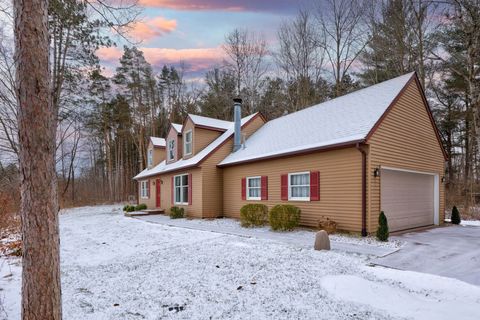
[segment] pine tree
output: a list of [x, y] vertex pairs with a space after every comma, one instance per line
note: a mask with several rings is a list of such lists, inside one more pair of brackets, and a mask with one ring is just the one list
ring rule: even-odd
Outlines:
[[380, 241], [388, 241], [389, 234], [388, 223], [387, 219], [383, 211], [382, 211], [379, 216], [378, 222], [378, 226], [376, 234], [377, 239]]
[[454, 224], [460, 224], [461, 220], [461, 219], [459, 211], [455, 205], [452, 209], [451, 218], [451, 222]]

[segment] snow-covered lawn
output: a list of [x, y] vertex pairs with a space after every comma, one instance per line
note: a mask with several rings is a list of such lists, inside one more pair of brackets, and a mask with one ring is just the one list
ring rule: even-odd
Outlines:
[[[480, 308], [480, 288], [457, 280], [419, 273], [400, 271], [369, 266], [369, 256], [335, 251], [324, 252], [273, 240], [168, 226], [125, 217], [117, 206], [99, 206], [71, 209], [61, 214], [61, 264], [64, 319], [350, 319], [477, 319]], [[0, 309], [0, 319], [19, 319], [20, 285], [20, 266], [18, 260], [1, 258], [0, 263], [0, 297], [4, 310]]]

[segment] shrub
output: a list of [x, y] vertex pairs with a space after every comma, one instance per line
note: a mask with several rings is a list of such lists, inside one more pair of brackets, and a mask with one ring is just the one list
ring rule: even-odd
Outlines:
[[292, 205], [276, 205], [270, 210], [269, 217], [269, 221], [270, 225], [273, 230], [280, 230], [284, 231], [293, 230], [299, 224], [301, 211], [299, 208]]
[[169, 215], [171, 219], [176, 219], [185, 217], [184, 216], [184, 208], [176, 207], [178, 206], [172, 206], [170, 210], [170, 215]]
[[127, 212], [131, 212], [135, 211], [135, 206], [127, 206], [125, 210]]
[[379, 241], [388, 241], [389, 234], [388, 223], [387, 219], [383, 211], [381, 211], [380, 216], [379, 214], [377, 233], [376, 231], [376, 236]]
[[129, 205], [125, 205], [123, 208], [123, 211], [127, 211], [127, 210], [130, 206]]
[[455, 205], [452, 209], [451, 218], [451, 223], [454, 224], [460, 224], [461, 220], [461, 219], [459, 211]]
[[147, 205], [145, 204], [140, 204], [135, 207], [135, 211], [139, 211], [147, 209]]
[[242, 207], [240, 211], [240, 215], [241, 225], [244, 227], [263, 226], [266, 222], [268, 211], [268, 207], [263, 204], [247, 204]]

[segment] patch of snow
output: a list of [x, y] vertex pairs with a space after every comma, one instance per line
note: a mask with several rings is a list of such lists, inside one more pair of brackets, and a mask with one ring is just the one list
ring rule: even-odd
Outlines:
[[196, 115], [192, 114], [188, 114], [188, 116], [192, 121], [194, 124], [204, 126], [222, 129], [227, 130], [231, 128], [232, 122], [213, 118]]
[[181, 124], [171, 123], [172, 127], [179, 133], [183, 132], [182, 131], [183, 125]]
[[[475, 226], [480, 227], [480, 220], [461, 220], [460, 225], [465, 226]], [[451, 223], [451, 219], [446, 219], [443, 221], [450, 223]]]
[[270, 121], [265, 124], [246, 140], [246, 147], [226, 157], [219, 165], [224, 165], [297, 151], [304, 150], [364, 139], [395, 98], [412, 77], [414, 73], [410, 73], [354, 92]]
[[367, 275], [337, 275], [323, 277], [320, 281], [323, 288], [338, 299], [371, 307], [377, 310], [382, 310], [393, 316], [406, 317], [416, 319], [432, 319], [441, 320], [460, 319], [465, 320], [472, 319], [478, 319], [478, 311], [480, 307], [480, 288], [454, 279], [407, 271], [401, 271], [377, 267], [366, 270]]
[[[456, 320], [472, 309], [480, 309], [477, 292], [457, 281], [431, 276], [420, 282], [422, 276], [395, 270], [391, 274], [375, 272], [379, 268], [365, 268], [369, 257], [330, 251], [317, 251], [266, 239], [245, 237], [157, 224], [123, 216], [120, 206], [98, 206], [63, 210], [60, 217], [62, 294], [64, 319], [279, 319], [404, 319], [410, 312], [407, 307], [402, 315], [394, 304], [398, 297], [401, 304], [428, 295], [428, 304], [421, 308], [426, 312], [429, 305], [433, 314], [437, 314], [436, 308], [442, 305], [456, 312]], [[18, 259], [0, 258], [0, 300], [6, 313], [1, 313], [0, 317], [13, 320], [20, 319], [21, 268]], [[366, 301], [357, 301], [358, 297], [347, 291], [354, 291], [363, 295], [360, 286], [365, 286], [371, 299]], [[386, 307], [371, 300], [384, 299], [387, 292], [390, 296]], [[451, 303], [454, 296], [464, 299], [463, 303]], [[346, 283], [345, 276], [359, 278], [350, 283]], [[332, 285], [336, 288], [331, 292]]]
[[166, 142], [164, 138], [154, 137], [150, 137], [152, 144], [156, 147], [164, 147], [166, 146]]
[[[228, 130], [227, 130], [210, 144], [197, 153], [193, 157], [186, 159], [182, 158], [175, 162], [167, 164], [164, 160], [159, 164], [150, 170], [146, 169], [134, 177], [133, 179], [140, 179], [160, 174], [179, 169], [188, 167], [195, 166], [213, 151], [233, 135], [234, 131], [234, 122], [229, 122], [230, 126]], [[242, 126], [259, 113], [255, 113], [246, 117], [242, 118], [241, 122]]]

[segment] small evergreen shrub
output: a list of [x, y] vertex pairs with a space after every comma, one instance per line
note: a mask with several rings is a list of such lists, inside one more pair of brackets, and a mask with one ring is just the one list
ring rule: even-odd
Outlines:
[[452, 209], [451, 218], [451, 223], [454, 224], [460, 224], [461, 220], [461, 219], [459, 211], [455, 205]]
[[376, 236], [379, 241], [388, 241], [389, 233], [388, 222], [386, 217], [383, 211], [381, 211], [380, 216], [379, 214], [377, 233], [376, 231]]
[[127, 206], [126, 207], [125, 211], [127, 212], [131, 212], [135, 211], [135, 206], [129, 206], [131, 205]]
[[270, 210], [269, 215], [269, 222], [272, 229], [275, 230], [288, 231], [293, 229], [298, 226], [300, 219], [301, 210], [299, 208], [292, 205], [276, 205]]
[[125, 205], [123, 208], [123, 211], [127, 211], [127, 210], [130, 206], [129, 205]]
[[263, 204], [247, 204], [242, 207], [240, 211], [240, 219], [242, 227], [249, 227], [262, 226], [266, 223], [268, 211], [268, 207]]
[[171, 219], [176, 219], [185, 217], [184, 216], [184, 208], [176, 207], [178, 206], [174, 206], [172, 207], [171, 207], [169, 216], [170, 216]]
[[135, 207], [135, 211], [139, 211], [147, 209], [147, 205], [145, 204], [140, 204]]

